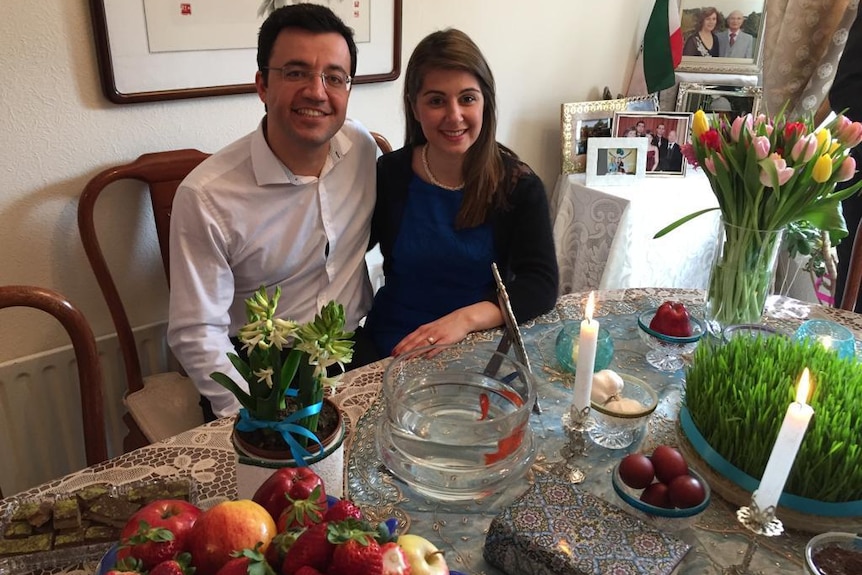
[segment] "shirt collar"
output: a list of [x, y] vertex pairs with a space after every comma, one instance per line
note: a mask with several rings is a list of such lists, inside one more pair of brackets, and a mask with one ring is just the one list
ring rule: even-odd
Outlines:
[[[280, 161], [270, 148], [264, 135], [264, 117], [259, 124], [251, 139], [251, 157], [254, 174], [258, 185], [262, 186], [276, 184], [303, 185], [317, 181], [317, 177], [296, 175]], [[353, 144], [343, 130], [339, 130], [330, 142], [329, 155], [320, 174], [322, 178], [338, 163], [348, 154]]]

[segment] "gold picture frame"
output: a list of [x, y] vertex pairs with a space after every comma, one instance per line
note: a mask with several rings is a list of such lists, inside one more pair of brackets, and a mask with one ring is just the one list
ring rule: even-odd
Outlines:
[[564, 103], [561, 107], [561, 139], [562, 173], [585, 173], [587, 166], [587, 143], [590, 137], [611, 137], [614, 113], [618, 111], [638, 111], [653, 112], [658, 110], [658, 94], [652, 94], [646, 96], [571, 103]]

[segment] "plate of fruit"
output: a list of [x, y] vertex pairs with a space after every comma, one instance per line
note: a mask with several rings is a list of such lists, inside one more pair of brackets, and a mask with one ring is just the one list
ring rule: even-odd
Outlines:
[[260, 487], [251, 499], [221, 502], [206, 510], [184, 501], [160, 500], [143, 507], [128, 520], [117, 543], [102, 557], [95, 575], [147, 574], [154, 575], [391, 575], [464, 575], [449, 570], [442, 552], [430, 541], [416, 534], [396, 534], [396, 520], [391, 519], [375, 525], [365, 519], [360, 508], [350, 500], [327, 496], [323, 480], [308, 468], [284, 468], [274, 472]]
[[652, 516], [671, 518], [681, 518], [692, 517], [704, 511], [709, 504], [711, 496], [709, 485], [697, 472], [690, 468], [681, 453], [675, 448], [665, 445], [660, 445], [648, 456], [641, 453], [628, 454], [614, 468], [612, 478], [613, 488], [623, 501], [638, 510]]
[[684, 362], [681, 356], [693, 352], [706, 329], [703, 321], [690, 314], [684, 303], [673, 301], [665, 301], [657, 308], [652, 308], [642, 312], [638, 318], [638, 325], [641, 338], [651, 349], [646, 355], [648, 363], [659, 370], [666, 371], [675, 371], [683, 367]]

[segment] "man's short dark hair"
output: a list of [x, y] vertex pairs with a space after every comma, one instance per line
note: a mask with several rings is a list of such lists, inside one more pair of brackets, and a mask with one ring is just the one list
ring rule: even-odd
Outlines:
[[302, 3], [285, 6], [273, 11], [262, 24], [259, 33], [257, 59], [258, 69], [262, 71], [269, 66], [269, 61], [274, 43], [280, 32], [286, 28], [294, 28], [304, 30], [313, 33], [325, 33], [334, 32], [340, 34], [346, 41], [350, 56], [350, 75], [355, 77], [357, 62], [357, 49], [353, 37], [353, 30], [328, 8], [319, 4]]

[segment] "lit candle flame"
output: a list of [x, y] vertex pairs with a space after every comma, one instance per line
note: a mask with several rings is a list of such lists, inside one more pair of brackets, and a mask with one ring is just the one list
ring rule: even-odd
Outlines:
[[585, 317], [590, 324], [591, 324], [593, 316], [595, 304], [595, 296], [592, 290], [589, 295], [587, 303], [585, 309]]
[[822, 336], [820, 340], [821, 345], [825, 348], [827, 349], [831, 349], [833, 345], [833, 341], [831, 336]]
[[810, 386], [809, 379], [809, 370], [806, 366], [803, 371], [797, 387], [796, 398], [796, 402], [805, 405], [809, 395]]

